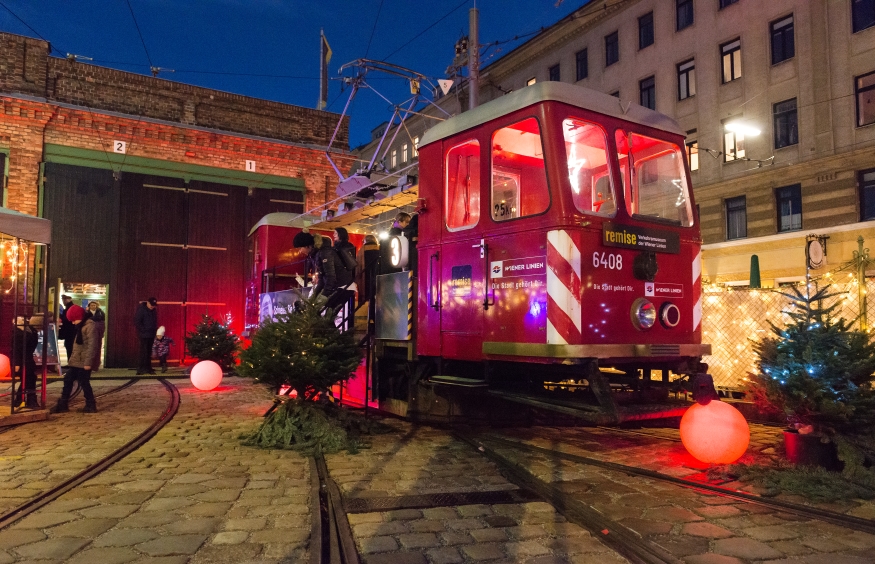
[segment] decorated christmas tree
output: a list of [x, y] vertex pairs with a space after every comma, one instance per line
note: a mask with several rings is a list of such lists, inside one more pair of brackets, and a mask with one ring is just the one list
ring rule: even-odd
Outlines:
[[872, 428], [875, 418], [875, 390], [872, 385], [875, 368], [875, 347], [868, 333], [854, 330], [854, 321], [841, 317], [837, 311], [841, 305], [838, 293], [830, 293], [828, 286], [808, 295], [793, 287], [793, 294], [783, 294], [791, 300], [791, 308], [784, 313], [790, 318], [782, 328], [771, 322], [773, 335], [753, 345], [757, 356], [757, 373], [750, 376], [754, 398], [761, 408], [784, 413], [792, 424], [812, 425], [817, 431], [828, 433], [855, 433]]
[[185, 344], [190, 355], [195, 357], [199, 360], [210, 360], [216, 362], [224, 369], [234, 368], [236, 356], [240, 349], [239, 337], [231, 330], [229, 318], [222, 321], [215, 319], [205, 313], [200, 322], [196, 325], [195, 330], [185, 335]]
[[244, 437], [244, 444], [269, 448], [283, 448], [332, 452], [343, 448], [354, 450], [362, 445], [357, 436], [371, 428], [369, 424], [349, 414], [329, 401], [331, 387], [350, 378], [361, 362], [361, 352], [351, 332], [341, 332], [335, 325], [335, 316], [330, 311], [322, 315], [321, 304], [312, 301], [299, 301], [295, 313], [276, 315], [276, 321], [263, 323], [252, 339], [251, 345], [240, 354], [239, 373], [267, 386], [275, 393], [284, 392], [276, 401], [264, 423], [252, 434]]

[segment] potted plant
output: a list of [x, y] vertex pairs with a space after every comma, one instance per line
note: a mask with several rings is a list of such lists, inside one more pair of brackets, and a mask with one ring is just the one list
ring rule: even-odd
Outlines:
[[782, 328], [770, 322], [773, 334], [754, 344], [757, 371], [750, 375], [749, 390], [760, 411], [784, 414], [791, 427], [784, 434], [788, 458], [793, 462], [818, 465], [833, 469], [844, 467], [849, 473], [865, 469], [875, 461], [875, 442], [872, 429], [875, 422], [875, 390], [872, 385], [875, 368], [875, 345], [868, 333], [854, 330], [853, 321], [841, 317], [837, 311], [841, 304], [838, 293], [830, 293], [828, 286], [809, 294], [792, 287], [792, 294], [783, 293], [790, 301], [790, 309], [784, 312], [789, 318]]

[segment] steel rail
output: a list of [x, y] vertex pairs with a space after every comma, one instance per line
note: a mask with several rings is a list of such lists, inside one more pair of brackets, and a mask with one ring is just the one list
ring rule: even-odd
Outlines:
[[626, 474], [649, 478], [734, 499], [809, 518], [813, 518], [858, 531], [875, 534], [875, 521], [847, 515], [824, 509], [774, 499], [681, 478], [642, 468], [600, 460], [535, 446], [520, 442], [496, 437], [485, 437], [481, 436], [477, 439], [479, 448], [487, 448], [480, 441], [494, 442], [512, 448], [597, 467]]
[[[325, 460], [321, 453], [317, 453], [313, 459], [315, 468], [318, 474], [318, 479], [320, 503], [320, 538], [311, 543], [312, 547], [317, 541], [321, 549], [320, 560], [321, 564], [360, 564], [360, 559], [339, 488], [330, 476]], [[316, 561], [311, 554], [311, 563]]]
[[[101, 398], [121, 391], [131, 386], [140, 380], [138, 379], [131, 379], [126, 383], [106, 392], [96, 395], [95, 398]], [[26, 422], [0, 427], [0, 434], [8, 432], [14, 429], [27, 424], [36, 422], [38, 421], [30, 421]], [[79, 390], [77, 385], [77, 389], [71, 398], [71, 403], [73, 403], [75, 397]]]
[[455, 437], [473, 447], [486, 456], [500, 468], [508, 479], [520, 488], [534, 492], [556, 508], [567, 520], [590, 531], [594, 537], [611, 549], [622, 555], [634, 564], [682, 564], [680, 560], [661, 547], [643, 538], [637, 533], [605, 516], [587, 504], [574, 499], [558, 487], [537, 477], [526, 468], [510, 460], [493, 450], [486, 448], [480, 440], [460, 432], [454, 432]]
[[158, 419], [139, 435], [103, 459], [91, 465], [79, 473], [58, 485], [40, 494], [23, 504], [0, 516], [0, 530], [5, 528], [48, 504], [52, 501], [86, 481], [98, 475], [120, 460], [146, 443], [160, 431], [166, 424], [170, 422], [177, 412], [180, 404], [180, 396], [177, 387], [162, 378], [158, 380], [165, 386], [170, 395], [168, 406]]

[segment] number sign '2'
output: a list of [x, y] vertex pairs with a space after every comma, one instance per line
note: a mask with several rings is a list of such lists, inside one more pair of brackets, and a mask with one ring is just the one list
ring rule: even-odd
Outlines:
[[113, 150], [115, 153], [126, 154], [126, 149], [127, 143], [123, 141], [115, 140], [113, 143]]

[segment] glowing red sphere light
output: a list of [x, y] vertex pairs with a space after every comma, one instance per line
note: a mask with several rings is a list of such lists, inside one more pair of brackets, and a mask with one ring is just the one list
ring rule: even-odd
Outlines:
[[0, 378], [6, 379], [5, 378], [9, 377], [11, 371], [9, 358], [6, 355], [0, 354]]
[[706, 405], [695, 404], [687, 410], [680, 423], [680, 432], [682, 443], [689, 453], [699, 461], [711, 463], [729, 464], [739, 459], [746, 452], [750, 439], [750, 430], [744, 417], [734, 406], [714, 399]]
[[221, 383], [223, 375], [221, 366], [212, 361], [206, 360], [197, 363], [192, 369], [190, 377], [192, 384], [201, 391], [209, 391], [214, 389]]

